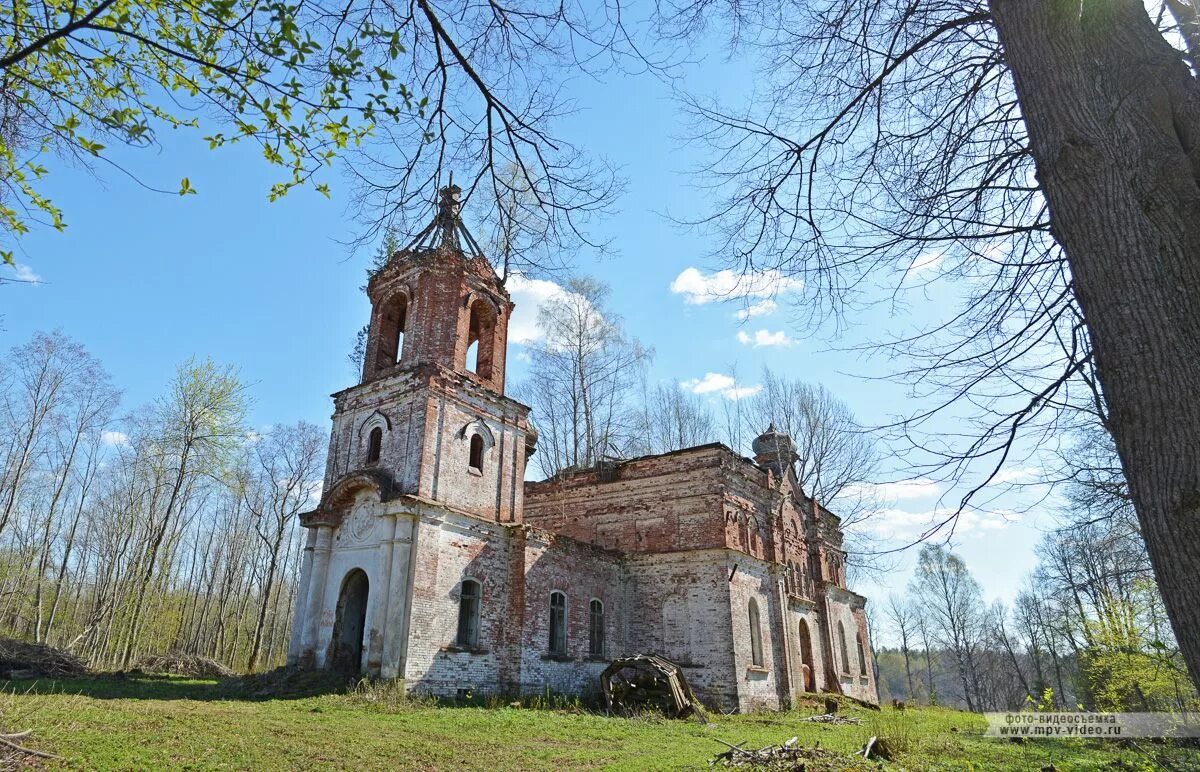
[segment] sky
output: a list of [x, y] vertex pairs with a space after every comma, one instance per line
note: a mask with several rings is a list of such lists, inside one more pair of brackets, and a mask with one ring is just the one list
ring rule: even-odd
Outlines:
[[[131, 410], [162, 393], [176, 365], [195, 355], [238, 366], [255, 399], [250, 418], [259, 428], [303, 419], [328, 427], [333, 392], [351, 385], [356, 377], [346, 358], [369, 311], [361, 289], [370, 255], [350, 253], [344, 244], [358, 232], [348, 180], [331, 174], [332, 199], [304, 189], [270, 204], [266, 191], [278, 176], [249, 148], [208, 149], [196, 133], [164, 130], [159, 147], [147, 150], [113, 149], [110, 157], [148, 183], [174, 190], [185, 175], [199, 194], [183, 197], [150, 191], [114, 168], [81, 169], [48, 158], [52, 173], [44, 190], [66, 213], [67, 231], [36, 229], [16, 246], [17, 269], [3, 268], [4, 276], [35, 279], [37, 283], [0, 285], [0, 351], [24, 342], [36, 331], [59, 329], [79, 341], [103, 362], [124, 394], [123, 409]], [[826, 385], [869, 426], [917, 409], [902, 387], [875, 379], [894, 363], [868, 361], [841, 349], [864, 330], [909, 323], [876, 310], [838, 341], [813, 335], [797, 322], [793, 287], [769, 275], [744, 299], [727, 302], [712, 297], [731, 285], [702, 234], [680, 228], [663, 214], [701, 215], [706, 207], [693, 172], [706, 160], [704, 150], [680, 138], [690, 128], [669, 86], [653, 77], [613, 76], [608, 79], [576, 79], [566, 88], [580, 108], [558, 130], [575, 144], [618, 165], [629, 186], [595, 234], [611, 241], [612, 253], [601, 258], [587, 252], [574, 258], [575, 271], [602, 279], [611, 286], [611, 305], [630, 333], [655, 350], [651, 380], [681, 383], [721, 410], [722, 401], [752, 395], [763, 368]], [[1010, 600], [1036, 561], [1032, 548], [1052, 522], [1049, 505], [1026, 512], [1013, 494], [994, 499], [993, 510], [964, 517], [951, 543], [979, 580], [988, 599]], [[886, 504], [871, 528], [898, 541], [919, 533], [935, 513], [962, 494], [929, 479], [897, 481], [890, 475], [879, 481]], [[735, 99], [752, 72], [715, 51], [694, 53], [682, 76], [685, 87]], [[521, 342], [535, 334], [536, 305], [558, 289], [541, 279], [515, 285], [509, 383], [522, 379]], [[903, 592], [915, 554], [901, 553], [893, 572], [868, 579], [855, 588], [881, 603], [888, 592]], [[1034, 479], [1038, 469], [1020, 464], [1002, 471], [1010, 480]]]

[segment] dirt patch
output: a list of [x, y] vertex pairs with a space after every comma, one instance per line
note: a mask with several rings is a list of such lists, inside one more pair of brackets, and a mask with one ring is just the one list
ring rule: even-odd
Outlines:
[[303, 669], [292, 666], [285, 666], [267, 672], [247, 675], [224, 681], [227, 687], [259, 697], [288, 698], [297, 698], [345, 692], [356, 683], [357, 679], [326, 670]]

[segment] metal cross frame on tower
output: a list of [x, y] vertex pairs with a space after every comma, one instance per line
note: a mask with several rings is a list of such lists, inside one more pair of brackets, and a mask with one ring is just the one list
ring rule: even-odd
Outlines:
[[476, 256], [483, 256], [483, 251], [462, 221], [461, 214], [460, 188], [452, 183], [440, 189], [438, 209], [434, 219], [407, 247], [406, 251], [413, 252], [431, 248], [448, 247], [463, 252], [465, 246]]

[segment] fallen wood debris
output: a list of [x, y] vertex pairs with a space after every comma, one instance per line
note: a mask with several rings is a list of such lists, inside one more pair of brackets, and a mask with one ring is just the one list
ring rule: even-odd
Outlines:
[[56, 760], [61, 760], [62, 757], [42, 751], [29, 748], [22, 744], [26, 739], [32, 735], [32, 729], [21, 732], [13, 733], [0, 733], [0, 769], [19, 769], [34, 766], [41, 766], [36, 762], [41, 759]]
[[797, 737], [793, 737], [780, 745], [770, 745], [756, 749], [744, 748], [745, 742], [735, 745], [718, 740], [728, 748], [710, 760], [710, 766], [741, 767], [775, 770], [786, 770], [790, 772], [816, 772], [875, 769], [875, 765], [868, 764], [856, 755], [849, 756], [821, 748], [819, 743], [811, 747], [799, 745]]
[[862, 724], [861, 719], [851, 716], [839, 715], [831, 713], [813, 715], [801, 720], [809, 722], [831, 724]]
[[630, 715], [649, 709], [657, 711], [673, 718], [684, 718], [695, 715], [702, 723], [707, 720], [703, 707], [690, 688], [679, 666], [663, 657], [655, 655], [635, 655], [614, 660], [600, 675], [601, 686], [609, 712]]
[[198, 678], [225, 678], [235, 676], [234, 671], [217, 661], [208, 657], [174, 650], [161, 654], [147, 655], [137, 663], [137, 669], [150, 673], [176, 675]]
[[14, 679], [84, 675], [88, 673], [88, 668], [82, 659], [68, 651], [41, 644], [31, 643], [9, 638], [0, 638], [0, 679]]

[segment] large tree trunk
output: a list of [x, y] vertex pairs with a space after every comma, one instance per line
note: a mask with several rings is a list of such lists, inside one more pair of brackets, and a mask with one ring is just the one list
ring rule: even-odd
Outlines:
[[1068, 259], [1109, 412], [1108, 428], [1114, 437], [1165, 605], [1193, 680], [1200, 686], [1200, 399], [1196, 398], [1200, 384], [1200, 88], [1185, 63], [1156, 29], [1139, 0], [991, 0], [992, 11], [1017, 88], [1053, 230]]

